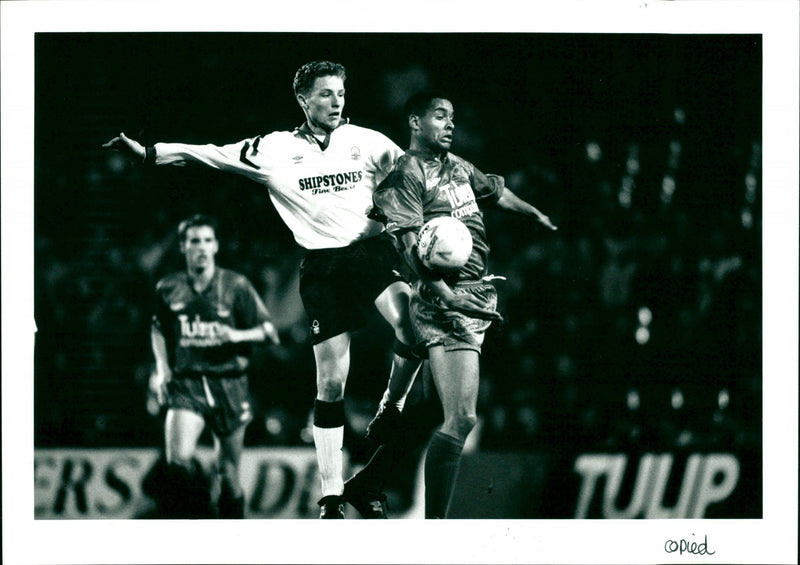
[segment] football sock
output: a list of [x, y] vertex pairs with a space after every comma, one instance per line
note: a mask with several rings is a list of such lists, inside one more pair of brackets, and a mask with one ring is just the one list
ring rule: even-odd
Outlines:
[[242, 493], [236, 495], [230, 485], [223, 480], [221, 484], [219, 496], [217, 502], [218, 517], [222, 519], [244, 519], [244, 497]]
[[318, 466], [322, 487], [322, 496], [341, 495], [344, 489], [343, 472], [343, 454], [342, 454], [345, 419], [343, 401], [328, 402], [317, 399], [315, 401], [313, 434], [316, 450]]
[[391, 443], [378, 446], [368, 462], [359, 472], [354, 475], [357, 479], [357, 483], [363, 485], [370, 490], [381, 491], [385, 481], [384, 477], [394, 460], [396, 444]]
[[456, 438], [437, 431], [433, 434], [427, 452], [425, 464], [425, 518], [445, 518], [454, 487], [464, 443]]
[[170, 518], [188, 518], [193, 519], [213, 517], [210, 490], [210, 482], [197, 462], [192, 461], [189, 467], [178, 464], [167, 464], [164, 483], [165, 490], [164, 495], [160, 502], [162, 506], [161, 510], [162, 516]]
[[244, 519], [244, 496], [234, 497], [223, 496], [218, 500], [218, 516], [222, 519]]
[[411, 347], [395, 339], [394, 348], [393, 361], [388, 385], [381, 402], [382, 406], [389, 402], [393, 402], [400, 412], [403, 410], [406, 399], [412, 387], [423, 361], [413, 353]]

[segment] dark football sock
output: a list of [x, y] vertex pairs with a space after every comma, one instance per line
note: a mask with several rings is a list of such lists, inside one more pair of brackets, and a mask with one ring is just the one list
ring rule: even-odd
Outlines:
[[220, 519], [244, 519], [244, 495], [234, 496], [229, 489], [223, 487], [218, 502], [218, 515]]
[[367, 488], [378, 491], [382, 490], [387, 476], [398, 466], [403, 466], [410, 460], [414, 466], [430, 437], [433, 430], [441, 424], [442, 420], [441, 407], [437, 398], [432, 402], [428, 401], [412, 404], [405, 409], [399, 423], [398, 433], [387, 443], [378, 447], [373, 453], [369, 461], [355, 476], [359, 478], [359, 482]]
[[164, 483], [165, 492], [160, 502], [162, 507], [161, 511], [164, 517], [170, 518], [197, 519], [213, 517], [211, 506], [210, 489], [209, 481], [199, 464], [193, 461], [188, 468], [178, 464], [168, 464]]
[[425, 464], [425, 518], [445, 518], [454, 487], [464, 443], [457, 439], [437, 431], [433, 435], [428, 448]]

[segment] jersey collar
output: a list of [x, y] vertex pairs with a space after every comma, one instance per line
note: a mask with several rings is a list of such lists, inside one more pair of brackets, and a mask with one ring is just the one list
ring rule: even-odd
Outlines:
[[[295, 129], [295, 132], [302, 135], [307, 139], [314, 142], [324, 151], [327, 147], [329, 145], [331, 132], [328, 132], [323, 140], [319, 139], [310, 128], [307, 122], [304, 122], [303, 124]], [[342, 118], [334, 130], [346, 124], [349, 124], [349, 118]]]
[[220, 278], [220, 267], [217, 265], [215, 265], [214, 273], [202, 290], [198, 292], [195, 288], [194, 283], [194, 278], [186, 271], [183, 272], [186, 277], [186, 281], [188, 285], [194, 293], [202, 295], [206, 293], [209, 289], [215, 286], [219, 286]]
[[418, 157], [427, 161], [434, 161], [442, 163], [447, 163], [449, 160], [449, 152], [436, 153], [424, 148], [418, 149], [408, 149], [405, 153]]

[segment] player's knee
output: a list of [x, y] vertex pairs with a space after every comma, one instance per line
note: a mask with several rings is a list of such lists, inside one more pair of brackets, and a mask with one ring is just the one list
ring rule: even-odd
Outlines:
[[317, 380], [317, 394], [320, 399], [329, 402], [337, 401], [342, 399], [344, 394], [344, 378], [336, 372], [326, 374], [319, 374]]
[[340, 400], [344, 397], [344, 386], [347, 366], [332, 359], [327, 361], [317, 364], [317, 397], [328, 402], [332, 402]]
[[318, 397], [323, 400], [330, 401], [340, 400], [343, 396], [345, 382], [349, 365], [349, 358], [347, 354], [347, 349], [340, 351], [336, 349], [329, 348], [316, 354], [317, 373], [316, 377], [317, 381]]
[[384, 295], [381, 295], [376, 302], [381, 313], [390, 325], [394, 328], [396, 333], [402, 330], [410, 329], [410, 287], [406, 284], [396, 284], [389, 287]]
[[192, 472], [194, 469], [194, 462], [191, 454], [182, 452], [182, 451], [175, 449], [168, 449], [165, 454], [167, 464], [174, 468], [181, 468], [188, 472]]
[[461, 440], [465, 440], [469, 434], [477, 424], [477, 417], [474, 412], [464, 411], [456, 414], [453, 419], [451, 428], [453, 428]]

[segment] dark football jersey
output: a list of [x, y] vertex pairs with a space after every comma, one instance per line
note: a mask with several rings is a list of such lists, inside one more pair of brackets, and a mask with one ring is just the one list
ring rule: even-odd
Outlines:
[[240, 373], [246, 369], [250, 352], [250, 344], [222, 343], [217, 334], [218, 324], [224, 324], [239, 329], [248, 329], [270, 320], [267, 309], [247, 278], [238, 273], [217, 267], [211, 280], [202, 293], [196, 292], [186, 272], [179, 272], [163, 278], [156, 286], [157, 302], [154, 320], [165, 337], [170, 365], [175, 374], [188, 373], [218, 374], [223, 373]]
[[482, 213], [479, 205], [492, 204], [498, 200], [503, 190], [503, 183], [500, 177], [485, 175], [464, 159], [449, 153], [441, 159], [422, 152], [409, 151], [398, 160], [395, 168], [379, 186], [373, 197], [376, 216], [384, 218], [388, 232], [395, 234], [411, 229], [418, 231], [424, 223], [435, 217], [448, 215], [461, 220], [468, 228], [473, 238], [473, 249], [467, 264], [458, 271], [458, 280], [476, 280], [487, 274], [487, 261], [489, 249]]

